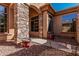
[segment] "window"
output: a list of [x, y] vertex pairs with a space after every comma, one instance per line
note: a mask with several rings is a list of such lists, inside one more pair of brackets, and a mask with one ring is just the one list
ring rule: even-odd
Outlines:
[[75, 29], [76, 25], [76, 20], [77, 14], [75, 13], [71, 13], [69, 14], [63, 15], [62, 18], [62, 32], [76, 32], [76, 27]]
[[5, 7], [0, 5], [0, 32], [2, 33], [7, 31], [7, 17], [6, 8]]
[[31, 20], [31, 31], [38, 32], [39, 30], [39, 23], [38, 16], [34, 17], [32, 17]]

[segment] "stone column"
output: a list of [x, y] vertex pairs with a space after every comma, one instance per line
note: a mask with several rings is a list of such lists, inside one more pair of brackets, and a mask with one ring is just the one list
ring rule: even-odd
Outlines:
[[17, 4], [17, 17], [16, 21], [17, 27], [17, 43], [19, 43], [23, 41], [24, 39], [24, 41], [28, 41], [29, 39], [29, 7], [26, 5], [22, 3], [18, 3], [20, 4]]
[[76, 26], [76, 37], [78, 44], [79, 42], [79, 11], [77, 14]]
[[48, 13], [49, 12], [45, 11], [43, 13], [43, 38], [47, 38], [48, 26]]

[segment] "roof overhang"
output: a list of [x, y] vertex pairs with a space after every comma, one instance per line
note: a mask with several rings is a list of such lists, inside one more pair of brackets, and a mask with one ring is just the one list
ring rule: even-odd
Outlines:
[[0, 3], [0, 5], [2, 5], [7, 7], [11, 7], [14, 3]]
[[55, 13], [54, 15], [56, 16], [65, 14], [77, 12], [79, 11], [79, 6], [74, 7], [70, 8], [60, 11]]
[[47, 4], [41, 7], [40, 6], [40, 10], [43, 11], [41, 12], [48, 11], [53, 14], [55, 14], [55, 10], [52, 8], [50, 4]]

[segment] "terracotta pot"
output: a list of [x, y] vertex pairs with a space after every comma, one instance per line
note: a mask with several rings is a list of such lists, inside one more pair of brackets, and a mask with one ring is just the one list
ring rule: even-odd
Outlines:
[[29, 48], [30, 46], [30, 42], [28, 41], [23, 41], [21, 44], [22, 48], [23, 47]]

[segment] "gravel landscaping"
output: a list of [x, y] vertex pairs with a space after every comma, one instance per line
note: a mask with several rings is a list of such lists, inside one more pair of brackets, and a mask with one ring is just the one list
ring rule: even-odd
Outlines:
[[0, 42], [0, 56], [71, 56], [75, 55], [67, 52], [66, 52], [56, 49], [49, 47], [48, 47], [44, 45], [33, 45], [29, 48], [23, 48], [19, 47], [13, 43], [11, 42]]
[[46, 46], [40, 45], [35, 45], [27, 49], [23, 49], [14, 53], [13, 53], [8, 56], [73, 56], [73, 54], [66, 52], [62, 51], [52, 48]]

